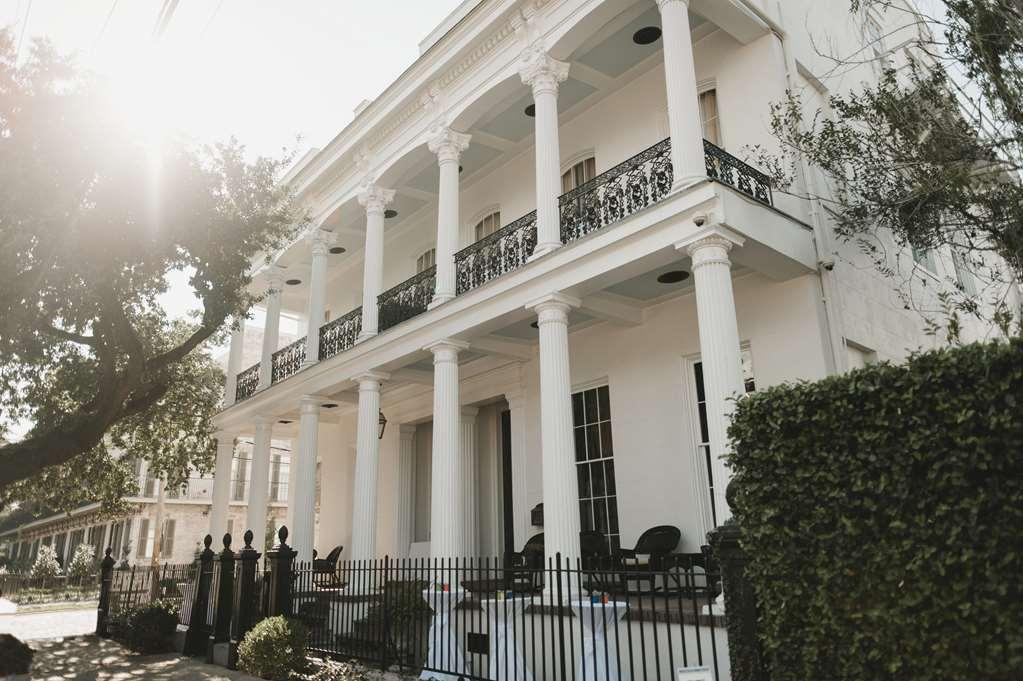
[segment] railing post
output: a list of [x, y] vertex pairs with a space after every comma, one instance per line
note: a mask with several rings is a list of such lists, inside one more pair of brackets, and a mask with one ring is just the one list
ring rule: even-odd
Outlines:
[[279, 544], [267, 553], [267, 561], [271, 571], [269, 601], [266, 616], [285, 615], [283, 616], [292, 616], [292, 563], [298, 552], [287, 545], [288, 529], [283, 525], [278, 532]]
[[[230, 547], [232, 539], [230, 534], [226, 533], [223, 538], [223, 549], [216, 559], [219, 572], [219, 582], [217, 592], [214, 596], [215, 600], [215, 609], [214, 624], [208, 640], [207, 649], [207, 662], [213, 662], [217, 657], [215, 649], [215, 645], [230, 642], [230, 631], [234, 598], [234, 570], [235, 556]], [[228, 660], [224, 659], [223, 665], [227, 666]]]
[[254, 536], [252, 530], [247, 530], [243, 537], [245, 545], [235, 558], [240, 562], [238, 573], [238, 579], [235, 585], [234, 618], [232, 625], [232, 641], [235, 645], [243, 639], [245, 635], [252, 627], [257, 614], [256, 589], [256, 577], [258, 561], [262, 555], [251, 546]]
[[210, 549], [212, 542], [212, 536], [207, 534], [204, 540], [204, 549], [200, 554], [196, 588], [185, 645], [185, 654], [192, 656], [206, 653], [208, 630], [208, 611], [209, 599], [213, 574], [213, 561], [216, 554]]
[[100, 592], [97, 616], [96, 635], [100, 637], [108, 637], [108, 621], [110, 602], [110, 593], [112, 585], [113, 571], [116, 561], [111, 557], [112, 550], [109, 546], [105, 552], [105, 558], [101, 561], [100, 584]]
[[747, 556], [740, 542], [741, 532], [738, 524], [730, 523], [718, 527], [707, 534], [711, 549], [720, 569], [725, 606], [725, 619], [732, 681], [768, 681], [769, 675], [761, 644], [759, 640], [758, 621], [758, 606], [754, 589], [746, 574]]

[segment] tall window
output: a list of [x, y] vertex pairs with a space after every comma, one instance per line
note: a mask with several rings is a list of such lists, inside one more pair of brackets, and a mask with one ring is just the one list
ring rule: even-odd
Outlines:
[[61, 565], [64, 566], [64, 553], [68, 537], [66, 533], [61, 534], [56, 536], [54, 546], [57, 558]]
[[115, 560], [119, 560], [121, 557], [121, 546], [125, 523], [124, 521], [116, 521], [111, 527], [111, 538], [109, 542], [110, 547], [112, 550], [111, 555]]
[[[702, 475], [705, 480], [709, 496], [711, 516], [714, 526], [718, 526], [714, 498], [715, 483], [713, 476], [712, 456], [710, 446], [708, 419], [707, 399], [702, 368], [702, 362], [696, 362], [693, 367], [697, 401], [697, 407], [699, 426], [699, 438], [698, 451]], [[756, 388], [753, 372], [751, 351], [745, 347], [741, 352], [742, 369], [745, 393], [754, 392]]]
[[431, 248], [423, 253], [417, 258], [416, 269], [417, 274], [423, 272], [436, 264], [436, 248]]
[[715, 89], [709, 89], [700, 93], [698, 98], [704, 138], [714, 144], [720, 147], [720, 135], [718, 110]]
[[566, 193], [592, 179], [595, 177], [595, 160], [592, 156], [576, 163], [562, 175], [562, 193]]
[[153, 536], [150, 530], [150, 522], [148, 518], [141, 518], [138, 536], [138, 540], [136, 552], [136, 556], [140, 558], [145, 557], [150, 555], [150, 548]]
[[273, 453], [271, 456], [270, 487], [270, 500], [276, 502], [283, 502], [287, 501], [288, 495], [288, 485], [289, 463], [281, 453]]
[[606, 537], [611, 548], [620, 548], [619, 525], [617, 507], [610, 405], [608, 386], [602, 386], [573, 394], [572, 398], [576, 462], [580, 510], [581, 530], [596, 530]]
[[176, 524], [175, 520], [171, 518], [167, 518], [164, 522], [163, 532], [161, 538], [161, 557], [166, 558], [170, 558], [173, 553], [174, 543]]
[[977, 292], [975, 280], [967, 265], [967, 262], [959, 252], [954, 249], [952, 251], [952, 260], [956, 282], [959, 288], [967, 295], [976, 295]]
[[475, 240], [477, 241], [499, 230], [501, 226], [501, 218], [500, 211], [496, 211], [481, 219], [475, 226]]
[[232, 470], [231, 499], [234, 501], [243, 501], [245, 498], [248, 468], [251, 456], [243, 455], [233, 457], [232, 464]]
[[933, 249], [925, 247], [920, 247], [912, 246], [912, 257], [915, 263], [920, 266], [933, 273], [937, 271], [935, 262]]

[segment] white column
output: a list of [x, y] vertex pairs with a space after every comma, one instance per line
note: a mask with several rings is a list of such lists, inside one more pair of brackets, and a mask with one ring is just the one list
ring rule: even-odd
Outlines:
[[378, 331], [378, 312], [377, 297], [382, 293], [384, 209], [394, 198], [394, 191], [381, 188], [373, 185], [368, 185], [357, 198], [366, 211], [366, 233], [364, 253], [362, 327], [359, 339], [362, 340], [376, 335]]
[[459, 229], [459, 174], [458, 170], [460, 154], [468, 147], [470, 135], [456, 132], [446, 127], [433, 131], [428, 144], [429, 149], [437, 155], [439, 168], [438, 218], [436, 246], [436, 274], [435, 291], [431, 306], [435, 306], [454, 298], [456, 294], [456, 279], [454, 255], [457, 250]]
[[561, 246], [560, 221], [558, 198], [561, 192], [561, 176], [557, 99], [559, 84], [568, 77], [569, 64], [555, 60], [541, 50], [530, 49], [522, 56], [519, 73], [523, 83], [531, 87], [534, 100], [535, 118], [535, 167], [537, 219], [537, 244], [533, 257], [540, 256]]
[[527, 306], [538, 313], [540, 374], [540, 402], [545, 548], [548, 558], [560, 552], [563, 559], [575, 560], [580, 554], [579, 534], [580, 530], [578, 491], [574, 446], [567, 316], [570, 309], [580, 304], [578, 300], [556, 292]]
[[333, 240], [334, 235], [321, 229], [315, 229], [309, 237], [309, 242], [311, 253], [311, 268], [310, 272], [308, 309], [307, 314], [308, 324], [306, 340], [306, 355], [302, 367], [311, 366], [319, 361], [319, 328], [324, 324], [328, 249]]
[[478, 503], [479, 472], [477, 444], [478, 436], [477, 423], [478, 407], [462, 407], [461, 412], [461, 428], [460, 439], [464, 514], [463, 515], [463, 527], [466, 555], [472, 557], [479, 556], [479, 542], [480, 514]]
[[395, 495], [395, 512], [394, 529], [396, 556], [406, 558], [413, 538], [413, 513], [414, 491], [415, 457], [415, 440], [416, 426], [403, 424], [400, 426]]
[[271, 449], [273, 419], [256, 415], [253, 451], [251, 466], [246, 525], [239, 537], [247, 529], [252, 531], [256, 538], [264, 537], [267, 519], [269, 495], [269, 468]]
[[434, 354], [434, 389], [431, 488], [431, 556], [437, 558], [466, 557], [466, 551], [463, 520], [466, 511], [463, 490], [463, 468], [459, 450], [460, 439], [459, 373], [458, 354], [469, 346], [465, 343], [451, 340], [443, 340], [424, 348]]
[[234, 434], [221, 431], [214, 434], [217, 441], [217, 451], [215, 463], [212, 505], [210, 513], [210, 519], [209, 534], [214, 537], [222, 537], [227, 530], [227, 520], [234, 449]]
[[664, 67], [673, 171], [673, 188], [680, 188], [706, 178], [702, 130], [688, 9], [689, 0], [656, 0], [660, 10], [663, 36]]
[[723, 457], [727, 449], [727, 428], [734, 405], [733, 398], [744, 394], [740, 347], [728, 252], [734, 246], [741, 246], [743, 241], [741, 237], [722, 228], [711, 228], [680, 244], [675, 248], [684, 248], [691, 258], [697, 309], [701, 359], [706, 398], [714, 490], [714, 504], [717, 523], [721, 524], [732, 515], [725, 497], [726, 486], [732, 477]]
[[242, 370], [241, 364], [243, 357], [244, 348], [245, 318], [235, 320], [235, 326], [232, 330], [226, 373], [224, 401], [225, 406], [233, 405], [236, 399], [238, 373]]
[[380, 383], [389, 376], [376, 372], [368, 372], [354, 378], [359, 383], [359, 398], [357, 422], [357, 441], [352, 522], [352, 538], [351, 557], [357, 560], [374, 558], [376, 549], [377, 519], [377, 495], [379, 460]]
[[309, 395], [301, 397], [300, 408], [299, 441], [293, 455], [290, 470], [290, 481], [293, 481], [293, 495], [289, 496], [289, 504], [293, 506], [291, 537], [291, 546], [298, 551], [297, 560], [302, 561], [312, 561], [315, 520], [315, 487], [318, 438], [318, 426], [321, 398]]
[[516, 551], [529, 539], [529, 513], [525, 464], [527, 460], [526, 429], [527, 421], [525, 396], [522, 392], [515, 394], [506, 394], [505, 398], [509, 405], [511, 426], [512, 490], [513, 526], [513, 535]]
[[283, 286], [283, 273], [279, 267], [274, 264], [268, 273], [267, 280], [268, 289], [262, 345], [258, 389], [263, 389], [270, 386], [272, 375], [272, 355], [278, 349], [281, 305], [281, 298]]

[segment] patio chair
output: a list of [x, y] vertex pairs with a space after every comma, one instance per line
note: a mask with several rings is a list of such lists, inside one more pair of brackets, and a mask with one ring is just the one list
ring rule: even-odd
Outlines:
[[648, 591], [639, 590], [634, 593], [652, 593], [659, 590], [656, 584], [657, 573], [665, 569], [671, 565], [669, 557], [681, 540], [681, 532], [677, 527], [661, 524], [643, 532], [632, 549], [620, 548], [614, 552], [614, 561], [620, 573], [620, 585], [624, 592], [633, 593], [628, 583], [634, 581], [640, 584], [646, 583], [650, 586]]
[[343, 550], [343, 546], [338, 545], [332, 549], [326, 558], [320, 559], [316, 557], [316, 552], [314, 549], [313, 560], [313, 581], [316, 586], [327, 588], [339, 588], [343, 587], [337, 574], [337, 565], [340, 555]]
[[473, 593], [491, 594], [497, 591], [512, 591], [518, 593], [535, 593], [542, 588], [542, 574], [544, 563], [544, 534], [540, 533], [530, 538], [521, 551], [509, 554], [503, 567], [494, 566], [493, 575], [487, 575], [485, 568], [480, 574], [484, 577], [477, 579], [464, 579], [459, 582], [463, 588]]

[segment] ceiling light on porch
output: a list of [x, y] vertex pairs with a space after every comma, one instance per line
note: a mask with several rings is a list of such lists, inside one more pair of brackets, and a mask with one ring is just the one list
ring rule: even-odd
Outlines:
[[286, 279], [285, 284], [292, 286], [298, 285], [302, 283], [300, 279], [294, 278], [290, 279]]
[[382, 439], [385, 431], [388, 420], [385, 416], [382, 411], [379, 411], [378, 421], [379, 429], [378, 439]]
[[524, 108], [524, 114], [528, 117], [535, 117], [535, 104], [530, 104]]
[[682, 282], [686, 280], [690, 277], [690, 272], [683, 270], [672, 270], [660, 274], [657, 278], [657, 282], [664, 284], [673, 284]]
[[329, 249], [330, 254], [342, 254], [346, 252], [346, 248], [341, 246], [334, 246]]
[[391, 219], [398, 216], [398, 212], [392, 209], [388, 209], [384, 211], [384, 215], [385, 219]]
[[293, 423], [293, 420], [282, 419], [278, 421], [279, 424], [286, 425]]
[[656, 26], [647, 26], [636, 31], [633, 36], [633, 42], [639, 45], [648, 45], [653, 43], [660, 39], [662, 34], [661, 28]]
[[533, 321], [530, 325], [532, 328], [537, 329], [538, 329], [538, 321]]
[[339, 406], [338, 405], [337, 403], [326, 403], [322, 405], [323, 408], [328, 409], [333, 409]]

